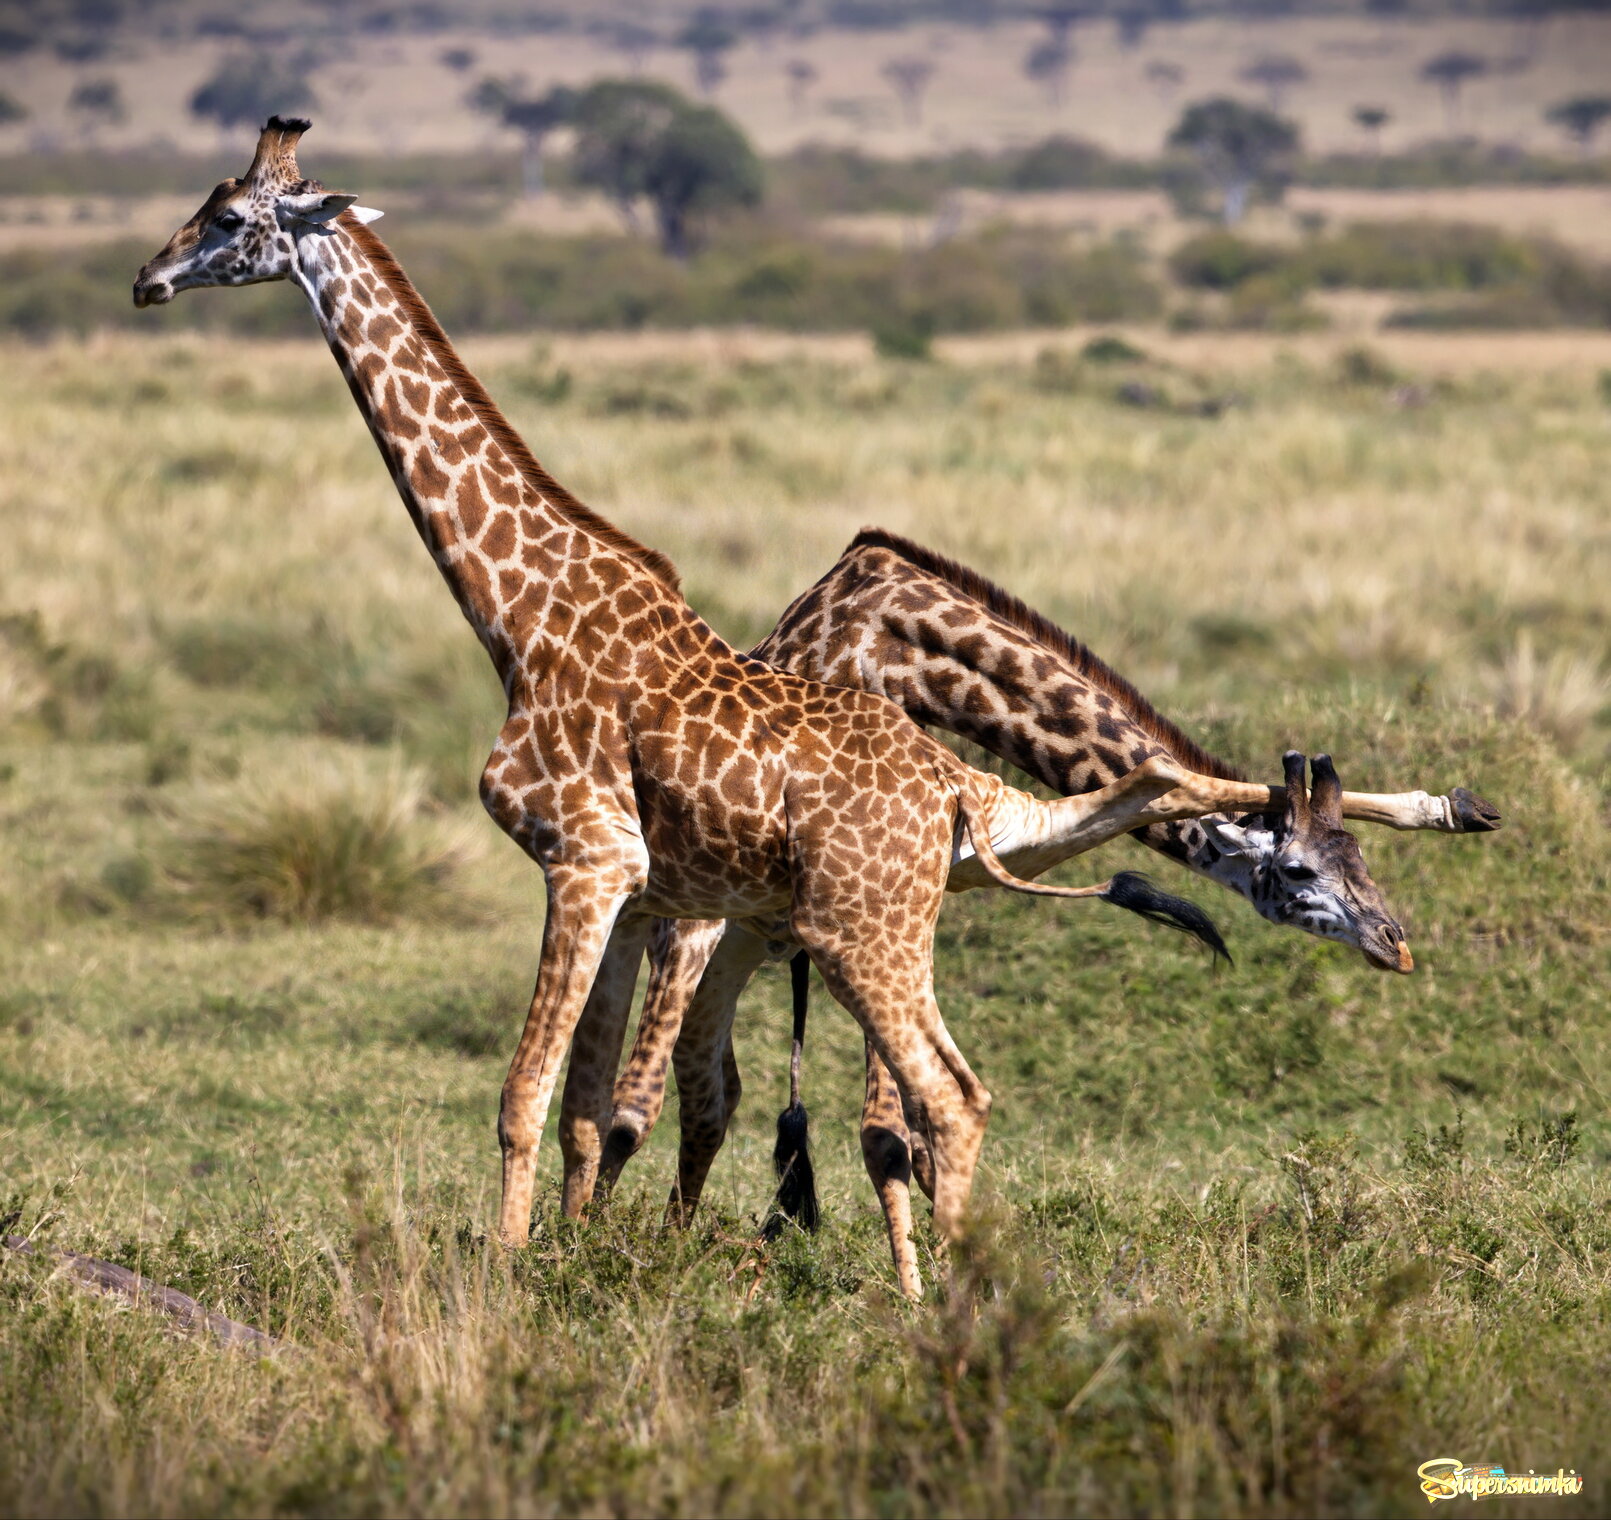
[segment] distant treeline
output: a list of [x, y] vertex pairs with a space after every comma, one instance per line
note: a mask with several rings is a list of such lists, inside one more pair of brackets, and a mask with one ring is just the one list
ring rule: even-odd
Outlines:
[[[450, 332], [666, 328], [747, 323], [801, 331], [868, 331], [961, 332], [1154, 318], [1162, 313], [1163, 289], [1134, 251], [1118, 243], [1078, 249], [1060, 235], [1036, 229], [1006, 229], [914, 250], [842, 241], [785, 237], [766, 228], [735, 229], [690, 263], [667, 259], [646, 241], [616, 236], [546, 237], [526, 233], [399, 224], [390, 242]], [[134, 273], [154, 248], [126, 239], [79, 249], [31, 249], [0, 255], [0, 330], [41, 338], [104, 328], [221, 328], [259, 336], [302, 333], [309, 320], [298, 299], [284, 289], [190, 292], [159, 313], [134, 311], [129, 292]]]
[[[889, 353], [922, 352], [933, 334], [1166, 319], [1182, 326], [1285, 329], [1324, 324], [1324, 315], [1307, 298], [1316, 291], [1359, 289], [1403, 293], [1389, 325], [1488, 328], [1611, 326], [1611, 268], [1546, 239], [1521, 237], [1484, 226], [1408, 221], [1361, 223], [1317, 232], [1298, 242], [1264, 242], [1224, 230], [1207, 231], [1181, 244], [1161, 267], [1128, 239], [1081, 243], [1052, 228], [999, 227], [916, 249], [793, 234], [759, 220], [734, 223], [698, 259], [668, 260], [648, 240], [606, 235], [551, 237], [520, 231], [399, 221], [390, 240], [419, 287], [452, 333], [662, 329], [746, 324], [796, 331], [871, 331]], [[126, 239], [71, 249], [28, 249], [0, 255], [0, 331], [39, 339], [111, 327], [145, 331], [217, 329], [258, 336], [301, 335], [309, 321], [298, 300], [284, 288], [191, 292], [160, 312], [135, 312], [128, 295], [133, 274], [153, 247]]]
[[[779, 210], [813, 215], [870, 211], [927, 212], [950, 190], [1036, 191], [1171, 188], [1181, 169], [1179, 161], [1167, 155], [1149, 158], [1121, 156], [1078, 138], [1052, 136], [1029, 146], [989, 151], [976, 148], [907, 159], [882, 158], [851, 148], [808, 146], [767, 160], [767, 202]], [[1399, 153], [1318, 155], [1299, 158], [1290, 167], [1290, 183], [1310, 186], [1391, 189], [1483, 185], [1611, 184], [1611, 158], [1536, 154], [1474, 141], [1427, 143]], [[0, 156], [0, 194], [124, 195], [195, 194], [225, 176], [241, 173], [250, 154], [245, 149], [234, 153], [77, 152]], [[500, 150], [450, 154], [360, 155], [309, 149], [308, 166], [328, 185], [369, 193], [391, 190], [427, 192], [451, 205], [455, 196], [513, 197], [522, 184], [519, 153]], [[549, 181], [560, 190], [567, 186], [567, 163], [560, 157], [550, 164]]]
[[1611, 326], [1611, 266], [1589, 261], [1551, 240], [1516, 236], [1488, 226], [1453, 223], [1391, 221], [1359, 223], [1294, 244], [1253, 240], [1222, 229], [1204, 233], [1180, 245], [1167, 261], [1172, 280], [1186, 291], [1211, 293], [1224, 303], [1216, 314], [1225, 325], [1247, 327], [1303, 325], [1303, 298], [1314, 291], [1349, 289], [1404, 293], [1406, 301], [1385, 318], [1389, 327], [1434, 329], [1522, 329]]

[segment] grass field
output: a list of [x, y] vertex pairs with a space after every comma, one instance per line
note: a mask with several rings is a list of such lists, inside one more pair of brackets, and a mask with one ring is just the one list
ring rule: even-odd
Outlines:
[[[859, 341], [729, 337], [489, 342], [466, 350], [549, 468], [597, 507], [678, 560], [692, 601], [736, 642], [757, 637], [865, 521], [913, 534], [998, 578], [1084, 637], [1208, 743], [1272, 780], [1282, 748], [1330, 749], [1351, 788], [1469, 785], [1501, 804], [1506, 828], [1488, 840], [1361, 836], [1421, 969], [1389, 982], [1340, 949], [1269, 928], [1229, 898], [1158, 867], [1220, 916], [1237, 961], [1216, 973], [1176, 940], [1111, 916], [991, 895], [952, 901], [941, 923], [938, 985], [952, 1031], [996, 1096], [973, 1238], [923, 1306], [901, 1305], [856, 1146], [861, 1041], [825, 1002], [811, 1031], [808, 1088], [829, 1222], [820, 1236], [756, 1244], [788, 1051], [784, 980], [763, 975], [739, 1026], [748, 1098], [691, 1235], [661, 1233], [676, 1105], [605, 1216], [577, 1229], [558, 1218], [552, 1142], [532, 1246], [510, 1257], [483, 1243], [496, 1201], [496, 1096], [536, 964], [540, 882], [470, 801], [500, 716], [492, 674], [412, 534], [334, 368], [311, 335], [285, 346], [154, 335], [0, 351], [0, 819], [0, 1208], [6, 1230], [137, 1267], [291, 1343], [269, 1358], [223, 1353], [53, 1278], [40, 1258], [0, 1262], [0, 1514], [1406, 1514], [1424, 1507], [1414, 1470], [1433, 1456], [1585, 1476], [1581, 1498], [1488, 1501], [1499, 1514], [1597, 1513], [1609, 1502], [1607, 1356], [1611, 898], [1607, 835], [1611, 420], [1596, 339], [1414, 339], [1363, 352], [1323, 339], [1138, 339], [1157, 356], [1106, 366], [1036, 338], [952, 344], [930, 365], [877, 362]], [[1145, 861], [1120, 844], [1059, 873], [1075, 882]]]

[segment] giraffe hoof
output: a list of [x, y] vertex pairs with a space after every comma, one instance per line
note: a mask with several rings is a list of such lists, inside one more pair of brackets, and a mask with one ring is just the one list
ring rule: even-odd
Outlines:
[[636, 1152], [642, 1143], [643, 1135], [632, 1127], [618, 1123], [611, 1128], [606, 1137], [599, 1165], [599, 1183], [606, 1193], [616, 1180], [625, 1164]]
[[1462, 787], [1457, 787], [1449, 794], [1455, 819], [1463, 833], [1479, 833], [1497, 831], [1501, 826], [1501, 815], [1495, 806]]

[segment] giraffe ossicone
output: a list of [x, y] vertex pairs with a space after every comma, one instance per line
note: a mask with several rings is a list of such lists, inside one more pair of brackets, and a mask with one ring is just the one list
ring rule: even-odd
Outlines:
[[1063, 839], [1087, 847], [1094, 823], [1111, 832], [1236, 806], [1268, 806], [1271, 789], [1197, 774], [1159, 758], [1094, 794], [1043, 803], [967, 766], [882, 696], [820, 685], [731, 650], [685, 603], [671, 563], [587, 508], [543, 470], [459, 356], [389, 250], [339, 195], [301, 174], [295, 151], [307, 121], [271, 117], [245, 179], [223, 181], [135, 280], [136, 305], [162, 304], [184, 289], [289, 280], [305, 294], [416, 528], [501, 677], [510, 708], [480, 783], [488, 813], [542, 867], [549, 896], [536, 989], [500, 1100], [501, 1237], [512, 1246], [528, 1237], [537, 1153], [562, 1058], [575, 1039], [561, 1140], [569, 1172], [591, 1190], [636, 972], [654, 918], [735, 919], [756, 934], [800, 943], [886, 1063], [923, 1126], [934, 1168], [936, 1223], [947, 1238], [960, 1231], [991, 1101], [941, 1021], [932, 986], [932, 938], [956, 842], [965, 832], [987, 874], [1013, 889], [1098, 898], [1104, 889], [1041, 889], [1011, 876], [991, 845], [997, 831], [1044, 851]]

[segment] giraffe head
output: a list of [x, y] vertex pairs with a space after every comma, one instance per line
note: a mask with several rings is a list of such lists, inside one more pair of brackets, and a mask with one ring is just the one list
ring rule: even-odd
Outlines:
[[1255, 815], [1236, 823], [1221, 822], [1210, 826], [1214, 843], [1249, 873], [1247, 895], [1259, 913], [1271, 921], [1354, 946], [1376, 968], [1408, 973], [1415, 968], [1402, 928], [1387, 909], [1380, 890], [1370, 876], [1356, 839], [1343, 828], [1341, 783], [1329, 755], [1315, 756], [1312, 762], [1313, 789], [1305, 788], [1305, 756], [1290, 750], [1283, 758], [1287, 803], [1282, 815]]
[[[181, 290], [197, 287], [242, 285], [288, 278], [295, 264], [298, 238], [331, 233], [336, 216], [354, 205], [356, 196], [329, 192], [302, 176], [296, 161], [296, 144], [311, 123], [302, 119], [273, 116], [262, 131], [253, 162], [244, 178], [221, 181], [194, 215], [140, 271], [132, 291], [137, 308], [168, 303]], [[380, 213], [357, 208], [355, 214], [367, 222]]]

